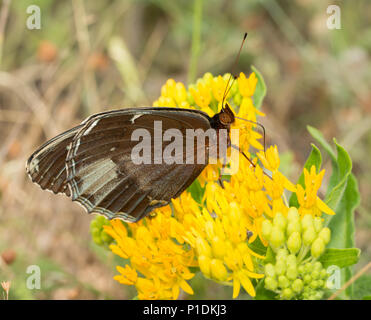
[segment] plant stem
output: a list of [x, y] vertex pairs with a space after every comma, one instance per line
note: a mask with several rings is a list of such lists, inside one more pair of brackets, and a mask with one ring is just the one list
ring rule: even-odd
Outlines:
[[191, 55], [189, 67], [188, 79], [188, 83], [192, 83], [195, 81], [197, 70], [197, 64], [200, 51], [201, 41], [201, 36], [202, 16], [202, 12], [203, 0], [194, 0], [193, 17], [193, 23], [192, 40]]

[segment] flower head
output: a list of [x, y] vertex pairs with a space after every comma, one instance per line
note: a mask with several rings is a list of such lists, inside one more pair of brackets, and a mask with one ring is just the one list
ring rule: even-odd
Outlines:
[[239, 77], [238, 80], [239, 90], [242, 96], [247, 98], [253, 96], [253, 95], [255, 91], [258, 80], [254, 72], [247, 78], [244, 73], [241, 72]]
[[320, 216], [322, 212], [325, 212], [326, 214], [333, 215], [335, 214], [332, 209], [327, 206], [321, 199], [317, 197], [317, 192], [321, 185], [325, 170], [323, 170], [318, 174], [316, 173], [316, 169], [313, 164], [309, 172], [305, 167], [303, 171], [304, 172], [305, 190], [301, 185], [297, 184], [297, 190], [296, 192], [300, 206], [299, 211], [303, 216], [308, 213], [316, 216]]
[[119, 220], [112, 220], [110, 226], [104, 226], [105, 231], [116, 241], [116, 244], [110, 244], [111, 251], [124, 259], [129, 259], [131, 264], [124, 267], [117, 266], [117, 270], [121, 273], [113, 278], [123, 284], [136, 286], [139, 298], [158, 299], [174, 299], [178, 298], [180, 287], [186, 292], [192, 294], [192, 290], [186, 281], [192, 278], [194, 274], [190, 272], [189, 267], [194, 265], [193, 250], [186, 250], [182, 244], [176, 243], [176, 238], [173, 238], [175, 228], [177, 232], [184, 233], [180, 224], [165, 211], [169, 210], [165, 208], [157, 211], [156, 217], [146, 220], [146, 224], [141, 223], [127, 226]]

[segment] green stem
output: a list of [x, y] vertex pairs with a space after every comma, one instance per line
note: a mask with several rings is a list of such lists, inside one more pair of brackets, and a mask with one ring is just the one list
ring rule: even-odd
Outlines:
[[304, 244], [301, 248], [297, 257], [298, 264], [300, 264], [307, 254], [310, 248], [310, 246], [304, 246]]
[[283, 192], [282, 196], [284, 203], [287, 207], [289, 207], [289, 203], [286, 196], [284, 192]]
[[202, 16], [202, 12], [203, 0], [194, 0], [193, 17], [193, 23], [192, 40], [191, 55], [189, 67], [188, 82], [189, 84], [194, 82], [196, 77], [197, 69], [197, 64], [200, 51], [201, 41], [201, 34]]

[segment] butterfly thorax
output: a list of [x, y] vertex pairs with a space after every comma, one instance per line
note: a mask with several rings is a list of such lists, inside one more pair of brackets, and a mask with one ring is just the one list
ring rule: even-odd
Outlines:
[[227, 129], [227, 130], [229, 134], [231, 124], [233, 124], [235, 120], [235, 117], [233, 112], [227, 103], [223, 109], [218, 113], [213, 116], [210, 122], [212, 128], [213, 128], [217, 130], [222, 129]]

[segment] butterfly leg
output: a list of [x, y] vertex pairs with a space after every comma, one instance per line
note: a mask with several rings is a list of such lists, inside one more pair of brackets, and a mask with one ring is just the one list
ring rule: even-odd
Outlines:
[[[231, 147], [237, 150], [249, 161], [251, 165], [255, 168], [256, 166], [250, 158], [241, 150], [240, 150], [238, 146], [232, 144]], [[272, 179], [272, 177], [267, 173], [263, 170], [263, 174], [267, 176], [268, 178]]]
[[255, 168], [256, 166], [253, 162], [239, 147], [235, 145], [231, 144], [231, 147], [238, 151], [249, 161], [251, 165]]
[[[220, 185], [223, 189], [225, 189], [222, 178], [222, 174], [220, 172], [219, 176], [218, 181]], [[226, 163], [227, 162], [223, 161], [223, 166], [222, 164], [221, 172], [223, 172], [225, 167], [226, 167]]]

